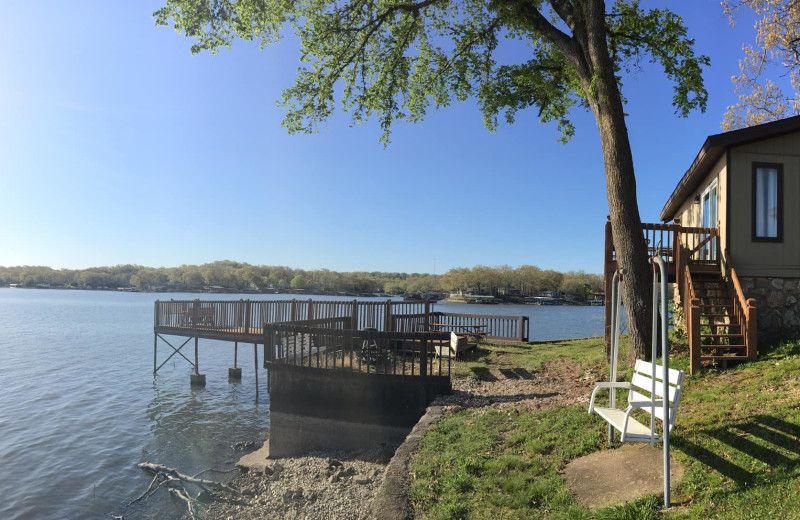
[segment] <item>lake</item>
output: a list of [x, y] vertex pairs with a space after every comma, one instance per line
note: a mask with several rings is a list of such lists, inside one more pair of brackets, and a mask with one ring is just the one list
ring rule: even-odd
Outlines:
[[[134, 465], [141, 461], [163, 463], [190, 475], [209, 468], [230, 469], [241, 454], [233, 449], [234, 443], [265, 438], [269, 428], [269, 397], [266, 391], [266, 373], [260, 369], [260, 395], [256, 403], [252, 345], [239, 345], [239, 365], [243, 367], [242, 383], [230, 383], [226, 371], [233, 363], [233, 343], [200, 340], [200, 371], [207, 376], [207, 387], [193, 390], [189, 384], [190, 365], [176, 355], [153, 377], [153, 302], [157, 299], [285, 299], [288, 295], [218, 295], [126, 293], [91, 291], [0, 289], [0, 498], [0, 519], [106, 518], [106, 513], [125, 514], [125, 518], [179, 518], [185, 509], [162, 492], [125, 510], [125, 505], [145, 491], [152, 478]], [[561, 339], [602, 335], [604, 308], [512, 305], [474, 305], [438, 303], [435, 308], [444, 312], [530, 316], [531, 340]], [[168, 347], [159, 341], [159, 360], [165, 359]], [[339, 299], [314, 295], [314, 299]]]

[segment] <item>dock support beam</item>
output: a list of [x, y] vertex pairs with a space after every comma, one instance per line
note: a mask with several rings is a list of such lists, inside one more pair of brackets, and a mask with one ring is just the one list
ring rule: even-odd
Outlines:
[[154, 333], [154, 366], [153, 364], [154, 369], [153, 371], [154, 375], [156, 374], [157, 370], [157, 351], [158, 335]]
[[258, 361], [257, 344], [255, 343], [253, 344], [254, 348], [254, 356], [255, 366], [254, 364], [255, 371], [255, 375], [256, 395], [256, 400], [258, 400], [259, 393], [258, 380]]
[[205, 374], [199, 374], [199, 350], [198, 346], [199, 338], [195, 336], [194, 341], [195, 361], [194, 363], [195, 373], [190, 375], [190, 384], [193, 386], [205, 386], [206, 382]]
[[235, 380], [240, 381], [242, 377], [242, 370], [240, 366], [239, 368], [237, 364], [238, 352], [238, 341], [234, 341], [234, 366], [229, 368], [228, 374], [229, 380]]

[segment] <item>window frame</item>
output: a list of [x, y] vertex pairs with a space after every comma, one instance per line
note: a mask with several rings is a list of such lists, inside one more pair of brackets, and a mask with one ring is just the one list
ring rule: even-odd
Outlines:
[[[751, 236], [752, 242], [783, 243], [784, 210], [783, 205], [784, 196], [783, 173], [783, 163], [752, 162], [752, 190], [751, 219]], [[775, 237], [763, 237], [757, 236], [757, 229], [756, 225], [757, 215], [757, 169], [774, 169], [777, 173], [777, 229]]]

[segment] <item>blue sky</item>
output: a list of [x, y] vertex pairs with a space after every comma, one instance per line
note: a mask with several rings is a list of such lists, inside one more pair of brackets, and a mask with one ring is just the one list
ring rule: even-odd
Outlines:
[[[562, 146], [555, 124], [539, 124], [534, 110], [518, 114], [516, 123], [489, 134], [474, 103], [468, 102], [430, 113], [422, 124], [396, 124], [388, 150], [379, 145], [380, 130], [373, 122], [350, 128], [348, 115], [339, 113], [316, 135], [288, 135], [280, 125], [284, 113], [275, 104], [283, 87], [291, 85], [298, 63], [297, 47], [289, 41], [262, 50], [243, 42], [217, 55], [190, 55], [190, 41], [167, 28], [155, 27], [151, 15], [161, 1], [100, 0], [73, 2], [5, 2], [0, 23], [0, 265], [44, 265], [73, 268], [130, 263], [159, 267], [227, 259], [256, 264], [353, 271], [444, 272], [454, 267], [534, 264], [546, 269], [601, 272], [607, 202], [599, 137], [593, 115], [575, 110], [576, 137]], [[730, 76], [736, 73], [743, 43], [753, 39], [752, 19], [745, 17], [732, 29], [717, 0], [668, 2], [685, 19], [698, 51], [712, 58], [704, 77], [710, 96], [707, 112], [682, 119], [674, 115], [671, 86], [655, 65], [623, 80], [634, 160], [642, 221], [656, 222], [665, 201], [709, 134], [719, 133], [724, 109], [735, 102]]]

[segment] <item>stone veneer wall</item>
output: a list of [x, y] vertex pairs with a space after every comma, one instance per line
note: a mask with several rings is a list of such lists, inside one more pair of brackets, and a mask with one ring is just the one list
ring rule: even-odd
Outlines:
[[753, 298], [757, 299], [758, 339], [759, 346], [768, 344], [775, 341], [787, 339], [800, 338], [800, 278], [739, 277], [746, 298]]

